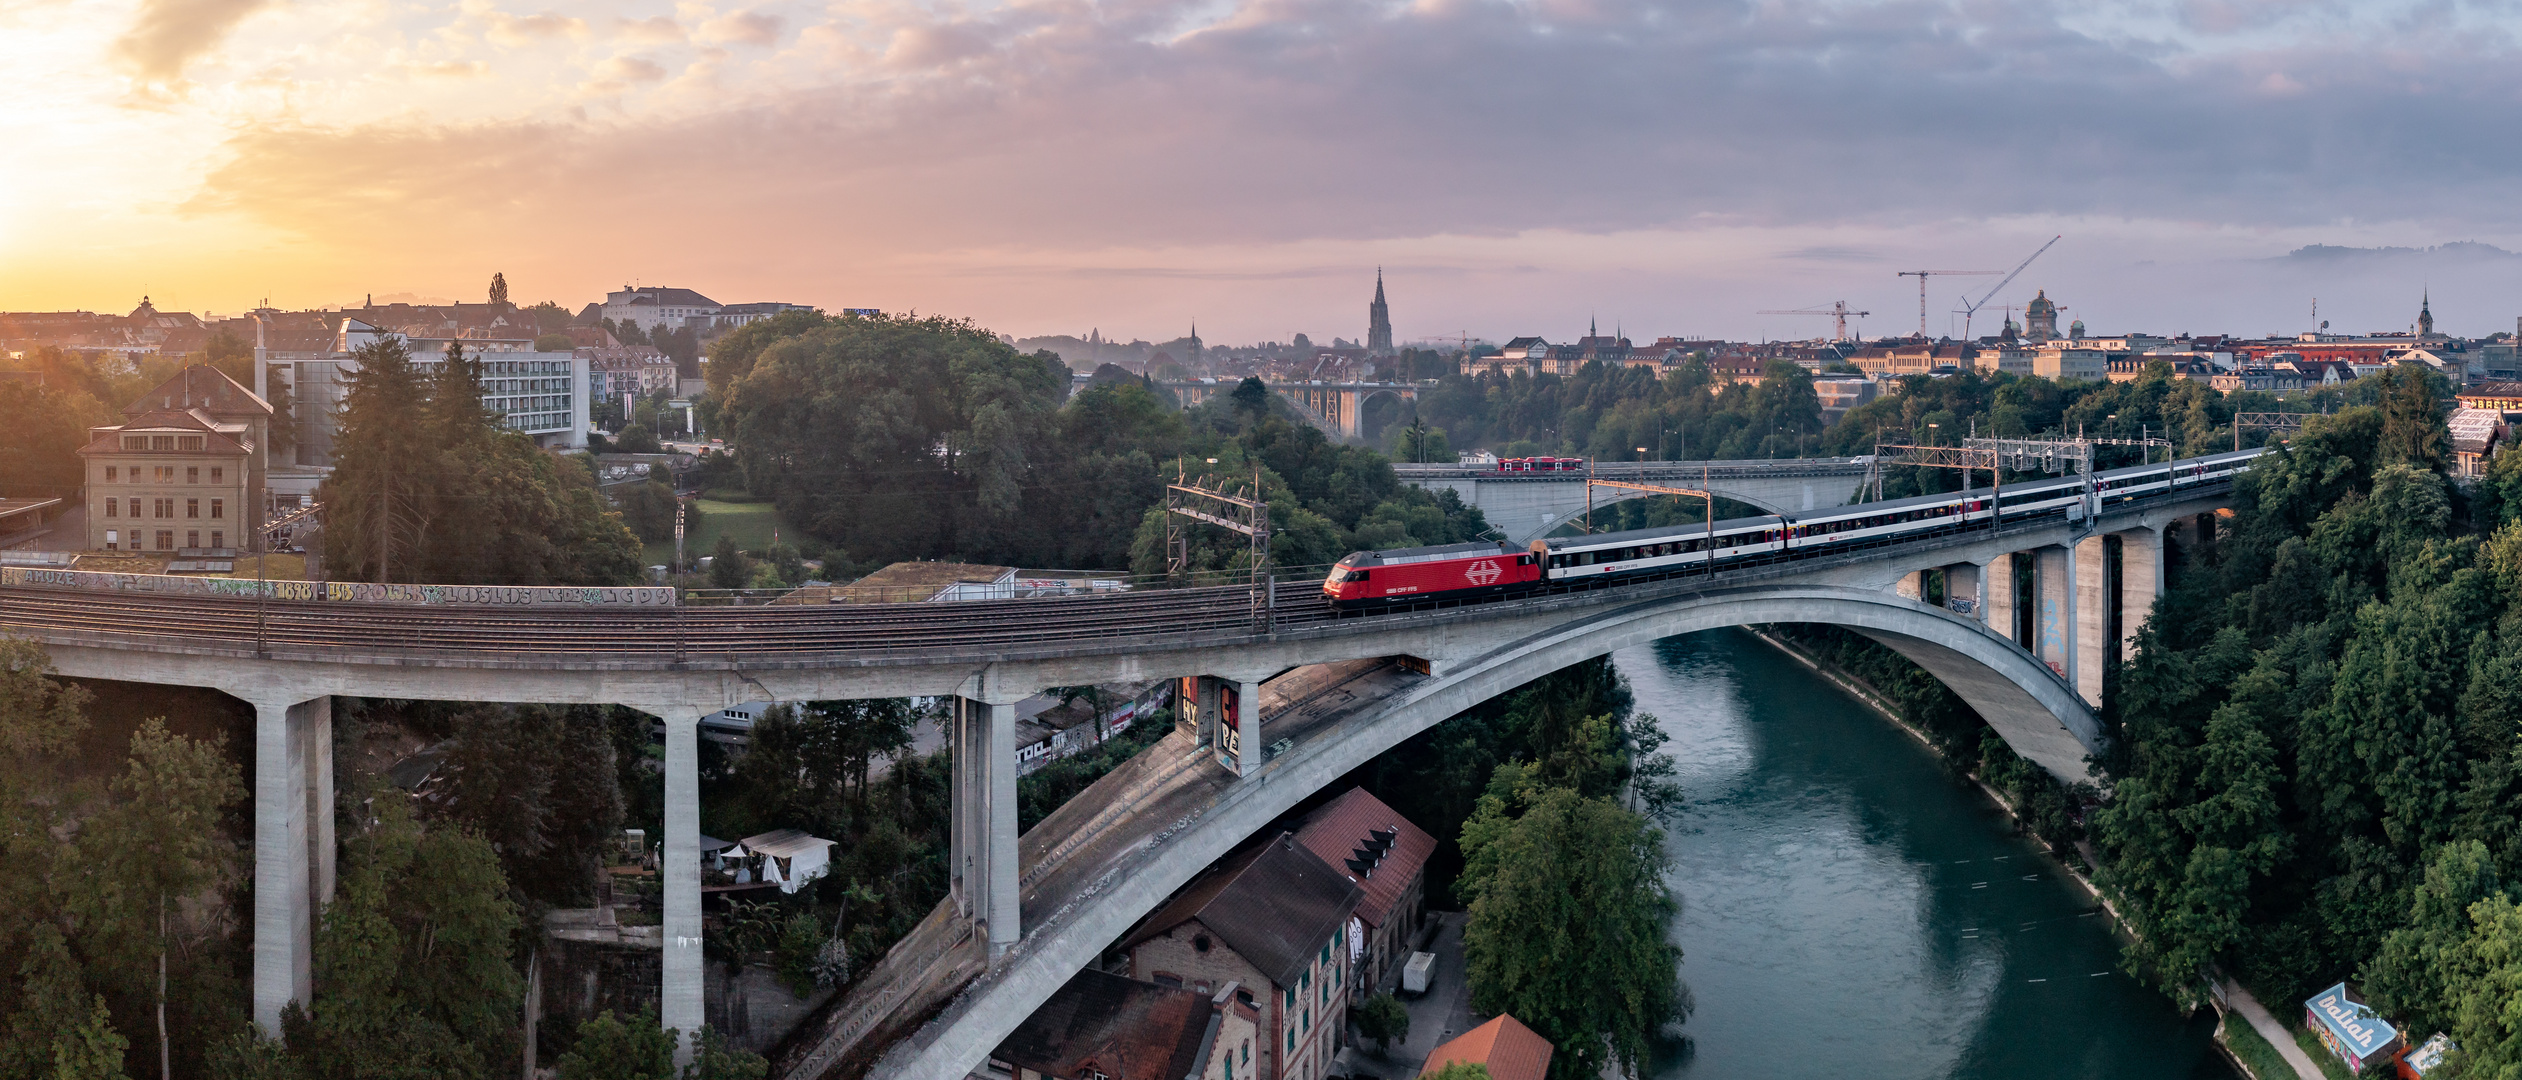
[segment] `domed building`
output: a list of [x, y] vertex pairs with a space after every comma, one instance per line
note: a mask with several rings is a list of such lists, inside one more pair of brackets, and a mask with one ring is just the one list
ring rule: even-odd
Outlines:
[[2032, 342], [2046, 342], [2057, 338], [2057, 305], [2046, 297], [2045, 290], [2040, 290], [2037, 296], [2024, 308], [2024, 338]]

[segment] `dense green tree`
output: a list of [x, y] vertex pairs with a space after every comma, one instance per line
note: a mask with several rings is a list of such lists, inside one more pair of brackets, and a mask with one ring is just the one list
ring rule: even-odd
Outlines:
[[0, 396], [0, 476], [6, 476], [11, 497], [74, 497], [84, 484], [84, 464], [77, 452], [87, 444], [89, 426], [116, 422], [112, 411], [79, 386], [49, 384], [31, 387], [13, 383], [9, 392]]
[[744, 588], [749, 577], [749, 563], [730, 534], [721, 533], [713, 550], [709, 574], [711, 587], [723, 589]]
[[[2415, 1026], [2451, 1024], [2474, 973], [2459, 942], [2470, 932], [2462, 913], [2521, 871], [2514, 748], [2522, 739], [2511, 679], [2522, 667], [2515, 600], [2522, 562], [2522, 526], [2483, 538], [2468, 531], [2459, 496], [2430, 465], [2440, 432], [2440, 388], [2416, 372], [2349, 388], [2343, 410], [2313, 423], [2259, 462], [2236, 486], [2235, 511], [2212, 544], [2175, 552], [2172, 586], [2140, 630], [2138, 656], [2114, 678], [2107, 711], [2118, 736], [2102, 760], [2117, 780], [2109, 802], [2092, 817], [2105, 880], [2145, 937], [2131, 958], [2176, 994], [2208, 963], [2239, 973], [2265, 997], [2298, 996], [2354, 970], [2384, 1007]], [[2502, 511], [2469, 515], [2484, 527], [2502, 523]]]
[[1676, 975], [1682, 956], [1667, 934], [1679, 907], [1664, 881], [1669, 865], [1660, 829], [1608, 798], [1589, 798], [1569, 788], [1534, 784], [1532, 771], [1513, 764], [1502, 766], [1462, 834], [1467, 866], [1456, 890], [1471, 900], [1465, 947], [1475, 1009], [1514, 1015], [1557, 1046], [1551, 1073], [1566, 1080], [1597, 1077], [1613, 1067], [1632, 1077], [1643, 1075], [1650, 1040], [1687, 1014], [1687, 995]]
[[[643, 483], [625, 483], [612, 486], [606, 492], [620, 512], [624, 523], [642, 542], [655, 543], [670, 541], [673, 535], [678, 500], [672, 486], [658, 479], [653, 478]], [[692, 523], [687, 520], [687, 537]]]
[[195, 955], [213, 936], [187, 904], [208, 889], [223, 896], [240, 866], [222, 831], [222, 819], [247, 797], [238, 767], [227, 757], [224, 740], [198, 741], [168, 732], [163, 722], [152, 718], [133, 734], [125, 772], [112, 782], [110, 798], [83, 825], [71, 857], [83, 871], [71, 901], [91, 963], [114, 973], [115, 982], [150, 986], [159, 1073], [171, 1076], [174, 1054], [168, 1011], [170, 954]]
[[661, 444], [653, 427], [644, 423], [633, 423], [624, 427], [617, 435], [613, 443], [615, 452], [633, 454], [654, 454], [660, 452]]
[[653, 1014], [644, 1012], [625, 1023], [608, 1010], [580, 1024], [574, 1046], [560, 1057], [557, 1067], [561, 1080], [676, 1080], [672, 1064], [677, 1034], [674, 1029], [660, 1029]]
[[2473, 904], [2469, 913], [2475, 929], [2457, 961], [2466, 977], [2453, 988], [2449, 1001], [2456, 1019], [2452, 1033], [2460, 1047], [2458, 1075], [2468, 1080], [2522, 1080], [2522, 906], [2501, 895]]
[[1376, 993], [1366, 998], [1360, 1005], [1353, 1018], [1361, 1037], [1376, 1042], [1378, 1056], [1385, 1053], [1393, 1041], [1407, 1042], [1410, 1028], [1409, 1012], [1391, 993]]
[[503, 878], [525, 899], [555, 907], [590, 902], [602, 855], [621, 828], [624, 810], [608, 719], [599, 707], [476, 704], [463, 707], [448, 721], [451, 735], [446, 744], [447, 796], [433, 813], [437, 820], [476, 831], [497, 852]]
[[1023, 494], [1031, 462], [1067, 389], [1067, 369], [1048, 353], [1023, 356], [971, 323], [932, 318], [846, 318], [769, 344], [746, 376], [727, 390], [720, 420], [731, 423], [748, 488], [776, 499], [785, 518], [852, 552], [884, 560], [1013, 546], [1010, 538], [1024, 529]]
[[494, 310], [503, 310], [509, 308], [509, 287], [503, 272], [495, 272], [487, 290], [488, 303]]
[[479, 360], [452, 343], [445, 358], [426, 369], [414, 364], [398, 340], [364, 346], [346, 398], [335, 444], [336, 469], [324, 486], [326, 561], [342, 576], [372, 580], [473, 584], [619, 585], [636, 579], [639, 563], [638, 540], [605, 505], [582, 461], [541, 452], [526, 435], [503, 429], [482, 403]]
[[804, 334], [857, 316], [833, 317], [816, 310], [790, 310], [748, 323], [714, 340], [705, 373], [711, 395], [724, 400], [735, 384], [750, 374], [763, 351], [774, 342]]
[[[24, 960], [17, 967], [16, 1001], [0, 1031], [0, 1075], [15, 1080], [52, 1080], [66, 1069], [96, 1069], [102, 1041], [122, 1038], [111, 1030], [110, 1016], [99, 1016], [104, 1005], [88, 987], [81, 968], [61, 931], [49, 922], [37, 922], [28, 928]], [[119, 1045], [110, 1057], [111, 1072], [78, 1071], [70, 1075], [122, 1076], [122, 1051]]]
[[2484, 845], [2473, 841], [2443, 844], [2428, 863], [2405, 923], [2391, 932], [2361, 971], [2361, 985], [2370, 1003], [2385, 1016], [2414, 1031], [2447, 1030], [2456, 1020], [2455, 982], [2463, 973], [2462, 949], [2468, 945], [2473, 926], [2468, 913], [2474, 904], [2502, 895], [2494, 863]]
[[732, 1046], [724, 1035], [712, 1027], [703, 1026], [695, 1043], [693, 1058], [683, 1071], [681, 1080], [764, 1080], [768, 1072], [768, 1061], [758, 1054]]
[[[325, 910], [315, 946], [316, 997], [309, 1009], [292, 1006], [284, 1016], [285, 1062], [303, 1080], [362, 1080], [437, 1077], [475, 1078], [491, 1075], [498, 1062], [515, 1060], [523, 981], [511, 959], [520, 916], [500, 875], [497, 853], [478, 834], [452, 827], [422, 828], [399, 793], [379, 792], [369, 802], [375, 816], [369, 828], [346, 842], [337, 897]], [[268, 1060], [268, 1052], [241, 1049], [227, 1055], [231, 1063], [249, 1065]]]

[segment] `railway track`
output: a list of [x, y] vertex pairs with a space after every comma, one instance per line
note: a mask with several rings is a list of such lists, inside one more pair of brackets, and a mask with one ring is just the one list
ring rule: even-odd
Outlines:
[[[527, 659], [536, 666], [674, 667], [682, 664], [864, 662], [931, 654], [974, 654], [1169, 638], [1252, 638], [1251, 589], [1241, 585], [1136, 590], [1074, 596], [936, 603], [644, 608], [488, 608], [118, 592], [37, 585], [0, 586], [0, 630], [60, 643], [127, 648], [322, 659], [329, 653], [490, 665]], [[2056, 525], [2046, 519], [2008, 520], [1992, 533], [1950, 530], [1730, 562], [1712, 572], [1691, 566], [1620, 582], [1580, 581], [1542, 586], [1529, 594], [1405, 603], [1367, 613], [1330, 610], [1315, 577], [1277, 581], [1274, 587], [1274, 633], [1321, 631], [1335, 623], [1402, 615], [1448, 617], [1447, 610], [1557, 600], [1577, 594], [1693, 583], [1701, 588], [1768, 578], [1795, 564], [1878, 557], [1887, 548], [1938, 545]], [[2183, 498], [2226, 488], [2219, 483], [2177, 492]]]
[[[1129, 592], [1124, 594], [931, 604], [655, 609], [465, 609], [268, 600], [259, 613], [252, 599], [104, 593], [19, 586], [0, 591], [0, 627], [28, 633], [98, 635], [236, 648], [411, 650], [460, 655], [565, 654], [632, 657], [672, 654], [813, 655], [1038, 644], [1166, 634], [1239, 633], [1250, 631], [1250, 589], [1238, 586]], [[1298, 626], [1331, 619], [1316, 581], [1276, 583], [1277, 626]]]

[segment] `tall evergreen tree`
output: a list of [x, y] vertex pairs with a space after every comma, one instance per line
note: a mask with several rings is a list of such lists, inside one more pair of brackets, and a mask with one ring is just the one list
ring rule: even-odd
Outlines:
[[124, 982], [149, 985], [154, 1009], [159, 1073], [171, 1079], [174, 1069], [168, 1010], [169, 954], [196, 946], [207, 934], [193, 926], [185, 902], [216, 886], [221, 894], [236, 867], [235, 854], [221, 834], [222, 817], [246, 798], [239, 770], [226, 756], [224, 739], [204, 742], [169, 733], [162, 720], [150, 719], [132, 736], [126, 770], [111, 785], [112, 798], [84, 823], [72, 857], [84, 873], [71, 905], [79, 913], [87, 952], [101, 962], [121, 969]]
[[426, 383], [399, 337], [362, 345], [354, 354], [358, 369], [343, 378], [349, 386], [337, 422], [334, 471], [324, 484], [326, 560], [336, 576], [377, 581], [416, 580], [410, 561], [415, 555], [416, 492], [426, 479], [412, 467], [426, 457], [422, 425], [427, 399]]

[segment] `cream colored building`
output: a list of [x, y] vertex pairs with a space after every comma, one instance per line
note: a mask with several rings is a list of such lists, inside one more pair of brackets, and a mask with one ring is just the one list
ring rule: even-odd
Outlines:
[[124, 424], [91, 428], [91, 442], [79, 451], [85, 463], [86, 548], [93, 551], [173, 552], [186, 548], [247, 548], [262, 511], [265, 433], [272, 411], [270, 405], [214, 368], [195, 365], [137, 400], [125, 410]]
[[2108, 355], [2100, 350], [2071, 347], [2048, 346], [2037, 350], [2032, 357], [2032, 373], [2046, 378], [2102, 381], [2108, 378]]

